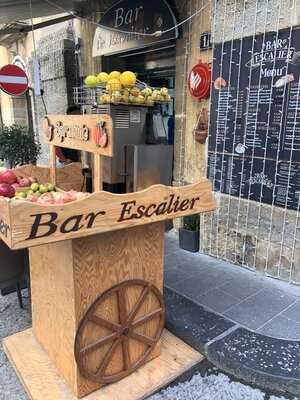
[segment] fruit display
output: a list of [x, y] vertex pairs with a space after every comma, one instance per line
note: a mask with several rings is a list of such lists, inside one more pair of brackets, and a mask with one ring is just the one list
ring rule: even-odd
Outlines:
[[73, 190], [66, 192], [58, 191], [52, 190], [54, 191], [49, 191], [42, 194], [38, 192], [29, 193], [25, 199], [27, 201], [39, 204], [46, 205], [61, 205], [75, 201], [83, 199], [89, 195], [89, 193], [77, 192]]
[[54, 185], [49, 183], [45, 184], [41, 184], [37, 182], [33, 182], [29, 187], [24, 187], [20, 190], [15, 193], [14, 199], [26, 199], [30, 201], [36, 201], [33, 199], [37, 199], [40, 197], [44, 194], [57, 191]]
[[58, 191], [54, 185], [50, 183], [39, 183], [35, 177], [30, 177], [16, 176], [12, 169], [5, 169], [0, 172], [0, 197], [4, 197], [19, 201], [22, 200], [40, 204], [50, 205], [51, 204], [63, 204], [72, 202], [84, 198], [90, 194], [87, 193], [78, 192], [73, 190], [66, 192]]
[[97, 103], [101, 105], [106, 104], [128, 104], [152, 106], [157, 102], [167, 102], [171, 101], [171, 97], [169, 94], [168, 88], [164, 87], [154, 89], [144, 83], [138, 81], [136, 74], [131, 71], [120, 72], [118, 71], [113, 71], [109, 73], [103, 71], [96, 75], [88, 75], [85, 79], [85, 86], [89, 88], [97, 88]]
[[0, 196], [11, 198], [15, 196], [15, 194], [24, 188], [28, 188], [32, 184], [36, 182], [36, 178], [34, 177], [28, 177], [16, 176], [14, 172], [9, 169], [5, 169], [0, 172]]

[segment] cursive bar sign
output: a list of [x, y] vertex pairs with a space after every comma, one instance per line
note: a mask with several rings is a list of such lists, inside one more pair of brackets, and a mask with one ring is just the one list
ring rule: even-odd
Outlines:
[[85, 141], [85, 142], [89, 140], [89, 128], [84, 125], [64, 125], [61, 121], [57, 121], [55, 126], [53, 129], [53, 133], [52, 137], [50, 141], [55, 137], [59, 138], [62, 143], [66, 138], [71, 139], [73, 139], [81, 141]]
[[[171, 8], [166, 0], [121, 0], [114, 3], [112, 7], [107, 10], [100, 20], [94, 36], [92, 53], [93, 57], [115, 54], [146, 47], [162, 42], [176, 39], [178, 36], [178, 29], [176, 26], [176, 18]], [[159, 32], [161, 34], [150, 35]]]
[[156, 222], [202, 212], [215, 210], [215, 206], [211, 189], [211, 184], [206, 178], [196, 184], [176, 188], [159, 185], [155, 185], [143, 191], [121, 195], [104, 192], [97, 192], [84, 199], [69, 204], [45, 206], [24, 201], [12, 202], [4, 202], [9, 208], [6, 212], [10, 213], [12, 222], [11, 231], [9, 231], [11, 248], [24, 248], [46, 243], [75, 238]]

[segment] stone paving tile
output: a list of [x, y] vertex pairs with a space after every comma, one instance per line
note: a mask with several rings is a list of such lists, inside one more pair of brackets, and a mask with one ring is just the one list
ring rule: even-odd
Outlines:
[[167, 269], [173, 268], [177, 266], [178, 264], [178, 263], [175, 257], [174, 258], [174, 253], [170, 254], [168, 254], [164, 256], [164, 268]]
[[239, 323], [248, 328], [254, 330], [258, 329], [268, 321], [296, 301], [297, 298], [275, 288], [272, 289], [264, 289], [227, 310], [223, 315], [226, 316], [232, 320]]
[[282, 313], [282, 316], [292, 320], [296, 322], [300, 323], [300, 301], [297, 301], [296, 303], [291, 306]]
[[191, 276], [183, 281], [179, 282], [172, 282], [171, 287], [177, 291], [194, 300], [196, 298], [201, 295], [203, 295], [212, 289], [217, 287], [219, 283], [215, 276], [213, 276], [210, 272], [204, 271], [201, 275]]
[[225, 310], [238, 303], [239, 301], [240, 300], [226, 293], [219, 289], [213, 289], [205, 294], [197, 297], [195, 300], [196, 301], [202, 305], [209, 307], [212, 310], [219, 313], [223, 313]]
[[245, 275], [243, 274], [237, 274], [233, 276], [231, 280], [223, 285], [220, 285], [220, 289], [229, 294], [233, 296], [242, 300], [256, 293], [264, 288], [269, 287], [266, 283], [264, 278], [255, 276], [254, 274], [249, 272], [250, 273]]
[[179, 250], [178, 244], [171, 242], [169, 242], [165, 241], [165, 247], [164, 251], [166, 255], [172, 254], [177, 251]]
[[181, 269], [176, 267], [173, 267], [175, 268], [165, 270], [164, 277], [164, 283], [168, 286], [172, 286], [178, 283], [180, 283], [190, 277], [190, 276]]
[[278, 338], [282, 338], [292, 340], [300, 340], [300, 322], [296, 322], [290, 319], [285, 318], [282, 313], [261, 327], [257, 332], [265, 335], [274, 337]]

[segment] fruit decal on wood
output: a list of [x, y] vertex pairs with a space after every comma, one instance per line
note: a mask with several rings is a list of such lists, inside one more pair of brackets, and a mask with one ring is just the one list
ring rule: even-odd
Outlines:
[[[136, 370], [147, 361], [150, 354], [159, 340], [163, 330], [165, 317], [165, 309], [163, 297], [157, 287], [144, 280], [136, 279], [122, 282], [101, 294], [95, 302], [90, 306], [79, 325], [75, 340], [75, 357], [80, 373], [89, 380], [101, 383], [110, 383], [118, 381]], [[132, 341], [140, 343], [140, 352], [133, 352]], [[116, 355], [120, 355], [122, 360], [120, 369], [120, 362], [116, 362]], [[107, 313], [108, 309], [115, 310], [116, 318], [112, 317], [113, 312]]]
[[96, 125], [92, 130], [92, 136], [94, 141], [98, 147], [104, 148], [107, 146], [108, 142], [108, 136], [105, 130], [105, 121], [102, 121]]

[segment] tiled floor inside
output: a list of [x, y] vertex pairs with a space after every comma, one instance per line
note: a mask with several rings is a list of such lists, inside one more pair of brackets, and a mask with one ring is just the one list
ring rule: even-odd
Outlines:
[[178, 243], [178, 236], [172, 231], [166, 234], [165, 249], [165, 285], [213, 311], [249, 329], [273, 337], [300, 340], [300, 286], [293, 285], [260, 275], [224, 261], [199, 253], [191, 253], [180, 249]]

